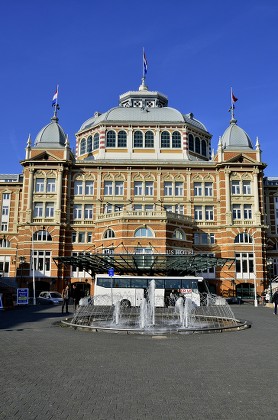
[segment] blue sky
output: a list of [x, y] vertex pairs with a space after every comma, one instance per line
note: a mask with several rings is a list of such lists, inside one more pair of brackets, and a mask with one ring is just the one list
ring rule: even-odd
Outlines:
[[69, 136], [71, 147], [75, 147], [75, 134], [83, 122], [93, 115], [95, 111], [104, 112], [118, 104], [119, 95], [130, 90], [137, 90], [141, 82], [142, 70], [142, 48], [145, 48], [148, 64], [147, 84], [150, 90], [157, 90], [167, 95], [171, 106], [185, 113], [193, 112], [194, 116], [205, 124], [209, 132], [213, 134], [212, 147], [216, 150], [219, 137], [229, 125], [230, 86], [237, 98], [235, 113], [238, 123], [249, 135], [254, 145], [258, 135], [261, 145], [263, 161], [268, 164], [265, 175], [278, 176], [276, 160], [278, 137], [276, 132], [278, 108], [278, 2], [274, 0], [116, 0], [97, 1], [91, 0], [12, 0], [1, 2], [0, 27], [0, 40], [1, 62], [0, 68], [1, 114], [0, 142], [1, 146], [0, 173], [21, 173], [19, 161], [24, 159], [27, 139], [30, 132], [33, 143], [39, 130], [48, 123], [53, 114], [51, 103], [55, 88], [59, 83], [59, 122]]

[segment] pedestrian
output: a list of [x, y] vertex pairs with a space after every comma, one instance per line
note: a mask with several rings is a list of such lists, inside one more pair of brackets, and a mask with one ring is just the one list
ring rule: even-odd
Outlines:
[[68, 308], [69, 301], [70, 295], [69, 290], [69, 286], [67, 285], [62, 291], [63, 304], [62, 305], [62, 314], [64, 311], [64, 307], [66, 311], [66, 315], [67, 314], [69, 313]]
[[76, 310], [79, 303], [79, 293], [77, 288], [75, 284], [73, 284], [72, 289], [72, 295], [74, 307], [74, 310]]
[[274, 303], [274, 314], [277, 315], [278, 298], [278, 290], [276, 290], [272, 297], [272, 303]]

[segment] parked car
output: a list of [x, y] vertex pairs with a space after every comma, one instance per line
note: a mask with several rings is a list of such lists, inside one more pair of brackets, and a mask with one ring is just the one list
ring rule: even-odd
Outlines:
[[226, 298], [227, 303], [230, 304], [241, 304], [245, 303], [243, 302], [241, 297], [230, 297]]
[[45, 291], [40, 293], [37, 299], [37, 303], [40, 304], [61, 304], [63, 303], [63, 299], [61, 294], [58, 292]]

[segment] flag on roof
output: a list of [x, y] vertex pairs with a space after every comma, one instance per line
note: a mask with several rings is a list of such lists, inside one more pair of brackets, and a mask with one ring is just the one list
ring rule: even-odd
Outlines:
[[58, 101], [58, 84], [55, 92], [53, 96], [52, 102], [52, 106], [53, 106], [57, 105]]
[[231, 97], [232, 103], [234, 103], [239, 99], [235, 97], [235, 94], [234, 96], [232, 89], [231, 91]]
[[144, 72], [144, 76], [146, 75], [147, 71], [147, 61], [145, 52], [143, 49], [143, 62]]

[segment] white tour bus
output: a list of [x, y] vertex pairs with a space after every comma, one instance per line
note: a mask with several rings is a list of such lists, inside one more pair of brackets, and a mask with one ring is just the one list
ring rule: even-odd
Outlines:
[[[151, 280], [155, 280], [155, 306], [159, 307], [170, 306], [174, 306], [176, 300], [179, 296], [183, 296], [189, 298], [198, 306], [200, 306], [200, 292], [207, 291], [203, 277], [188, 276], [164, 277], [149, 277], [121, 275], [115, 275], [112, 277], [107, 274], [97, 274], [95, 277], [94, 300], [94, 305], [110, 305], [119, 300], [123, 307], [139, 306], [147, 293]], [[102, 296], [104, 299], [97, 298]]]

